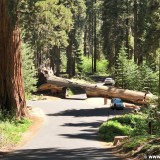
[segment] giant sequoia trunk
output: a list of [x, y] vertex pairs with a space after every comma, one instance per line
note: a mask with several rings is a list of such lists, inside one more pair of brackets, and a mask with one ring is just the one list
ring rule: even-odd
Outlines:
[[20, 36], [19, 29], [17, 23], [17, 19], [16, 6], [17, 1], [13, 0], [0, 0], [0, 16], [1, 20], [0, 31], [0, 110], [4, 111], [8, 111], [10, 113], [16, 113], [17, 118], [19, 118], [23, 116], [27, 116], [26, 104], [25, 97], [24, 88], [24, 84], [22, 74], [22, 60], [20, 44]]
[[120, 89], [115, 87], [99, 86], [95, 85], [97, 84], [93, 84], [87, 83], [74, 81], [69, 79], [66, 79], [54, 76], [46, 76], [46, 83], [39, 86], [38, 91], [48, 90], [52, 90], [55, 92], [62, 92], [62, 95], [64, 95], [66, 87], [80, 87], [85, 89], [87, 97], [118, 97], [124, 100], [139, 104], [143, 104], [148, 100], [152, 98], [158, 98], [151, 94], [147, 94], [143, 92], [129, 90], [125, 89]]

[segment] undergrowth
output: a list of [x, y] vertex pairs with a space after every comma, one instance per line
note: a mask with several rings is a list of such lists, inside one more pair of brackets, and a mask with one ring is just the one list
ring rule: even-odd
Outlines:
[[2, 114], [0, 114], [0, 122], [1, 120], [0, 125], [0, 148], [6, 147], [4, 148], [9, 148], [15, 145], [19, 142], [20, 142], [22, 136], [24, 132], [28, 129], [32, 122], [31, 120], [25, 118], [18, 120], [15, 118], [7, 117]]

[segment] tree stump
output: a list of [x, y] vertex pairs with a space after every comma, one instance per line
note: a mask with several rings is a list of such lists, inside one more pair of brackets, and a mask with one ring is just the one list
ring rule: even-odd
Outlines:
[[116, 136], [115, 135], [113, 144], [114, 146], [117, 145], [124, 140], [130, 138], [127, 136]]

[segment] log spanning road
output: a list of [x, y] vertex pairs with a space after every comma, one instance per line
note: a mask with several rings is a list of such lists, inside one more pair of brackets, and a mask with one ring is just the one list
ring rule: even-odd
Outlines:
[[115, 98], [118, 97], [126, 101], [132, 102], [133, 103], [142, 104], [146, 103], [146, 101], [157, 97], [151, 94], [151, 93], [136, 91], [126, 89], [122, 89], [111, 86], [101, 86], [94, 84], [78, 81], [62, 78], [51, 75], [53, 76], [47, 76], [46, 79], [46, 83], [43, 84], [39, 86], [38, 91], [51, 90], [54, 92], [61, 92], [64, 98], [65, 98], [66, 93], [66, 89], [70, 87], [77, 87], [84, 88], [86, 93], [87, 97], [111, 97]]

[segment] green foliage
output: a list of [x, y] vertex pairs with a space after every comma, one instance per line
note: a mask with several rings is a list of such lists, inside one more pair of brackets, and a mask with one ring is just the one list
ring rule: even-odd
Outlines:
[[106, 74], [107, 74], [108, 62], [107, 60], [103, 59], [101, 60], [97, 60], [97, 72], [99, 75]]
[[[61, 72], [65, 72], [66, 71], [67, 59], [66, 54], [64, 50], [61, 50], [61, 56], [60, 54], [61, 58], [60, 56], [61, 62]], [[54, 55], [54, 57], [55, 57], [55, 56]]]
[[116, 84], [119, 87], [125, 88], [133, 90], [138, 90], [143, 91], [144, 86], [145, 87], [148, 87], [151, 93], [156, 94], [158, 93], [158, 72], [157, 70], [155, 71], [148, 66], [145, 62], [142, 64], [138, 66], [139, 65], [135, 64], [133, 60], [128, 60], [128, 59], [126, 55], [125, 49], [122, 47], [121, 49], [115, 65], [115, 70], [114, 68]]
[[83, 36], [83, 30], [86, 13], [85, 10], [86, 10], [85, 1], [83, 0], [77, 0], [69, 1], [71, 0], [66, 0], [62, 3], [67, 7], [69, 7], [71, 12], [73, 16], [72, 18], [73, 24], [73, 29], [68, 33], [69, 41], [68, 39], [69, 44], [66, 49], [67, 61], [67, 71], [69, 75], [69, 77], [72, 77], [78, 74], [82, 71], [82, 58], [81, 60], [82, 54]]
[[126, 135], [130, 135], [131, 127], [126, 125], [123, 125], [117, 121], [109, 121], [104, 123], [100, 126], [99, 131], [99, 137], [104, 140], [109, 142], [112, 141], [113, 141], [115, 135], [116, 136], [122, 135], [120, 136]]
[[92, 71], [92, 59], [91, 58], [83, 57], [83, 68], [82, 72], [85, 73], [91, 73]]
[[[105, 60], [98, 60], [97, 63], [97, 74], [103, 75], [101, 74], [106, 74], [107, 72], [108, 61], [104, 59]], [[83, 59], [83, 67], [82, 72], [85, 73], [91, 73], [92, 71], [92, 59], [84, 56]]]
[[121, 146], [123, 153], [126, 152], [124, 153], [129, 153], [133, 156], [137, 156], [137, 154], [140, 159], [141, 159], [140, 157], [144, 158], [144, 155], [156, 155], [158, 154], [160, 150], [159, 151], [160, 145], [160, 141], [158, 137], [156, 136], [149, 136], [151, 135], [146, 136], [142, 135], [140, 136], [133, 137], [123, 143]]
[[147, 116], [145, 114], [141, 115], [127, 114], [129, 115], [125, 115], [118, 117], [116, 117], [105, 122], [99, 127], [99, 137], [107, 141], [113, 141], [114, 136], [121, 136], [125, 135], [132, 136], [143, 135], [147, 135], [148, 128], [147, 127]]
[[157, 72], [155, 72], [144, 63], [140, 66], [139, 67], [137, 79], [139, 84], [139, 90], [140, 88], [149, 87], [150, 91], [155, 94], [159, 91], [157, 89], [158, 85], [157, 87], [158, 83], [158, 76]]
[[121, 86], [119, 87], [125, 88], [126, 86], [126, 70], [127, 56], [125, 50], [125, 49], [123, 46], [120, 50], [120, 54], [119, 52], [118, 56], [116, 60], [115, 69], [115, 75], [116, 85]]
[[157, 100], [153, 100], [155, 101], [149, 103], [149, 106], [146, 110], [148, 117], [147, 116], [148, 122], [152, 123], [151, 124], [152, 132], [151, 134], [160, 135], [160, 107], [158, 103], [158, 98]]
[[[103, 49], [106, 56], [110, 63], [109, 67], [113, 66], [120, 48], [121, 48], [122, 44], [127, 48], [128, 59], [136, 58], [135, 63], [137, 63], [139, 58], [139, 64], [144, 60], [151, 64], [155, 63], [155, 53], [157, 49], [160, 45], [159, 43], [160, 31], [160, 26], [158, 22], [160, 17], [160, 2], [156, 0], [155, 1], [151, 0], [146, 0], [142, 1], [138, 0], [134, 1], [130, 0], [114, 1], [116, 0], [104, 0], [101, 7], [102, 13], [101, 20], [103, 21], [101, 31], [102, 31]], [[133, 52], [137, 52], [134, 55]], [[133, 39], [135, 40], [133, 43]]]
[[[127, 5], [126, 1], [117, 1], [113, 0], [107, 1], [109, 0], [104, 0], [102, 6], [102, 14], [101, 18], [103, 22], [101, 30], [102, 34], [103, 44], [103, 49], [104, 53], [109, 61], [110, 65], [108, 66], [113, 66], [115, 63], [116, 59], [115, 59], [118, 53], [120, 48], [125, 41], [126, 35], [126, 29], [128, 29], [128, 27], [126, 24], [126, 19], [129, 18], [129, 9], [127, 12]], [[129, 4], [128, 7], [130, 7]]]
[[7, 148], [13, 146], [18, 143], [19, 143], [23, 133], [26, 132], [26, 131], [31, 124], [32, 123], [31, 120], [27, 119], [24, 119], [18, 120], [14, 118], [8, 118], [1, 113], [0, 114], [0, 121], [1, 119], [0, 128], [0, 135], [1, 139], [0, 144], [0, 148], [3, 147]]
[[57, 4], [60, 2], [57, 0], [41, 0], [43, 1], [38, 1], [35, 5], [37, 8], [38, 12], [36, 15], [36, 20], [40, 23], [37, 27], [39, 28], [37, 28], [40, 33], [41, 40], [43, 40], [43, 45], [55, 45], [59, 46], [62, 45], [67, 46], [68, 42], [67, 41], [67, 32], [71, 29], [72, 23], [72, 15], [70, 9], [66, 8], [64, 5], [60, 4]]
[[125, 144], [124, 142], [123, 148], [123, 151], [126, 152], [132, 151], [137, 149], [139, 147], [145, 143], [146, 143], [146, 142], [148, 138], [147, 136], [141, 135], [142, 136], [137, 136], [135, 139], [135, 137], [130, 139], [128, 142], [127, 140]]
[[23, 44], [22, 57], [22, 58], [23, 74], [25, 87], [25, 91], [27, 95], [29, 95], [34, 91], [36, 90], [37, 77], [36, 76], [37, 72], [34, 65], [33, 53], [32, 49], [28, 46], [29, 45]]
[[76, 62], [77, 73], [81, 73], [83, 68], [83, 63], [81, 50], [77, 50], [75, 54], [75, 58]]

